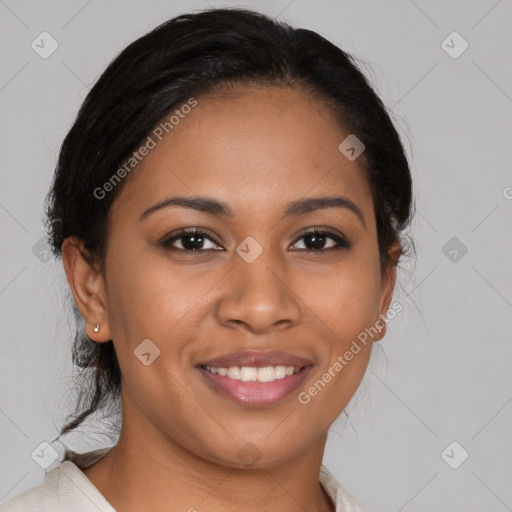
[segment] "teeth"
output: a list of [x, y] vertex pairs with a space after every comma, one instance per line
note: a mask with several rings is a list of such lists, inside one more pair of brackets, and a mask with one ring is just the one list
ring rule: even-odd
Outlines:
[[258, 378], [258, 369], [253, 367], [241, 367], [240, 370], [240, 380], [245, 381], [243, 382], [256, 381]]
[[282, 366], [250, 367], [239, 367], [219, 368], [206, 366], [206, 369], [212, 373], [227, 377], [236, 380], [240, 380], [244, 382], [251, 382], [255, 381], [262, 382], [272, 382], [275, 380], [284, 378], [300, 371], [300, 368], [295, 368], [291, 366], [286, 367]]
[[240, 368], [238, 367], [229, 367], [227, 371], [227, 377], [228, 377], [235, 380], [239, 380], [241, 379], [240, 372]]
[[278, 379], [284, 378], [287, 374], [286, 371], [286, 367], [282, 366], [276, 366], [275, 369], [275, 378]]

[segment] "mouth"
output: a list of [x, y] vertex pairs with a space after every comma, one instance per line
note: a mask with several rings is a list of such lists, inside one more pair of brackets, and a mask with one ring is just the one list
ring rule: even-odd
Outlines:
[[230, 354], [197, 364], [196, 368], [204, 379], [209, 389], [238, 404], [248, 407], [259, 407], [275, 405], [288, 397], [303, 383], [313, 366], [311, 361], [283, 352], [272, 351], [268, 352], [242, 352]]

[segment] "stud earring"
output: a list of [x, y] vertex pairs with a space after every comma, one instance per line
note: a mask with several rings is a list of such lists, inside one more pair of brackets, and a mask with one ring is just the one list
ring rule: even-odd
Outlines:
[[96, 325], [93, 329], [93, 330], [95, 333], [99, 332], [100, 324], [96, 324]]

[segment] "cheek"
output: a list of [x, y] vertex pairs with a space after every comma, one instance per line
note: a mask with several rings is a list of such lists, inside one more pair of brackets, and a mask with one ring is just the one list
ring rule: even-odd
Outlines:
[[[305, 280], [307, 304], [313, 312], [318, 328], [317, 332], [326, 343], [325, 355], [314, 379], [318, 384], [315, 389], [307, 390], [313, 408], [317, 407], [320, 414], [323, 407], [330, 418], [334, 419], [348, 402], [359, 385], [366, 370], [372, 347], [372, 336], [376, 335], [375, 325], [379, 318], [380, 292], [380, 271], [377, 260], [366, 256], [369, 252], [364, 254], [360, 252], [336, 267], [332, 266], [328, 274], [318, 274], [312, 279]], [[312, 398], [318, 395], [323, 397], [317, 400]]]
[[[110, 265], [107, 270], [109, 314], [112, 335], [116, 351], [123, 374], [134, 372], [135, 376], [147, 369], [136, 356], [146, 345], [152, 354], [158, 354], [158, 358], [148, 368], [156, 367], [163, 372], [160, 376], [165, 384], [164, 389], [173, 389], [173, 381], [166, 382], [166, 370], [172, 373], [188, 371], [193, 345], [188, 342], [198, 336], [200, 329], [209, 311], [207, 293], [220, 279], [219, 273], [213, 271], [201, 272], [198, 266], [190, 265], [174, 266], [162, 255], [146, 250], [138, 253], [115, 250], [109, 255]], [[144, 389], [158, 389], [158, 379], [144, 384]], [[156, 377], [151, 371], [151, 378]], [[151, 340], [150, 344], [143, 340]], [[140, 375], [141, 380], [147, 378]]]
[[[107, 270], [109, 313], [112, 335], [127, 392], [126, 399], [136, 404], [137, 408], [144, 410], [150, 415], [161, 408], [158, 400], [164, 399], [169, 405], [169, 410], [179, 411], [189, 406], [185, 403], [188, 395], [182, 393], [183, 383], [187, 378], [184, 372], [187, 348], [185, 331], [188, 315], [200, 298], [200, 290], [183, 286], [183, 277], [179, 272], [167, 271], [165, 261], [160, 257], [158, 262], [148, 253], [128, 253], [123, 249], [130, 246], [118, 244], [119, 250], [113, 249], [109, 255]], [[158, 421], [169, 421], [168, 414], [163, 414]], [[150, 353], [144, 362], [143, 353]], [[171, 424], [166, 424], [167, 431], [171, 428]], [[176, 375], [179, 368], [183, 374]]]
[[324, 282], [317, 281], [315, 287], [310, 282], [311, 299], [308, 305], [313, 310], [317, 329], [317, 335], [322, 338], [325, 346], [324, 356], [309, 384], [298, 398], [303, 407], [301, 418], [310, 425], [316, 424], [314, 418], [322, 418], [321, 424], [313, 427], [319, 429], [325, 428], [335, 420], [350, 401], [360, 384], [366, 371], [372, 348], [372, 328], [378, 318], [378, 280], [370, 270], [354, 265], [335, 274]]
[[[113, 249], [109, 255], [109, 262], [107, 279], [108, 283], [108, 292], [109, 312], [116, 318], [122, 319], [126, 329], [119, 335], [124, 336], [128, 330], [132, 338], [159, 338], [171, 329], [185, 315], [193, 308], [204, 291], [196, 286], [192, 286], [186, 275], [186, 269], [182, 272], [180, 268], [171, 268], [163, 257], [155, 255], [150, 252], [128, 253], [123, 249], [117, 250]], [[116, 247], [125, 248], [130, 246], [120, 244]]]
[[317, 316], [318, 321], [324, 324], [327, 336], [337, 338], [342, 345], [350, 338], [356, 336], [369, 325], [373, 325], [378, 318], [380, 299], [380, 272], [377, 264], [360, 253], [338, 265], [314, 274], [310, 272], [304, 280], [304, 301]]

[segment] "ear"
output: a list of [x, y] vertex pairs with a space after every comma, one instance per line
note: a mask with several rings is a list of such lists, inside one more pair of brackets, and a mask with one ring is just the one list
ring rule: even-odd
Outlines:
[[[67, 280], [74, 296], [76, 304], [86, 323], [86, 334], [92, 340], [98, 342], [105, 342], [111, 340], [111, 335], [108, 320], [106, 295], [103, 277], [94, 264], [86, 257], [87, 253], [83, 246], [83, 241], [75, 237], [67, 237], [62, 244], [62, 257]], [[100, 327], [98, 332], [92, 331], [98, 323]]]
[[391, 246], [388, 251], [391, 261], [385, 270], [382, 276], [381, 285], [380, 310], [379, 320], [378, 318], [375, 324], [379, 332], [373, 339], [373, 341], [379, 341], [385, 336], [386, 330], [386, 323], [384, 320], [389, 309], [395, 285], [398, 260], [402, 252], [402, 248], [400, 243], [397, 239]]

